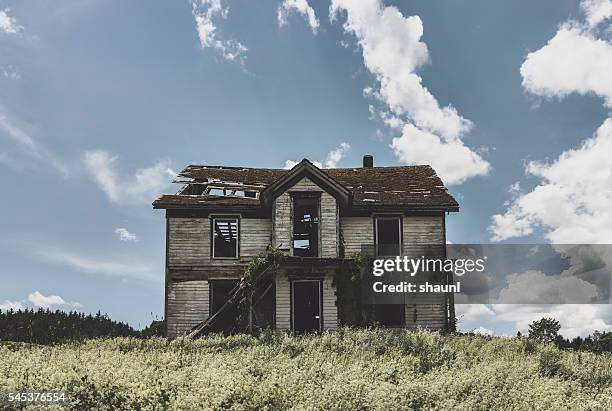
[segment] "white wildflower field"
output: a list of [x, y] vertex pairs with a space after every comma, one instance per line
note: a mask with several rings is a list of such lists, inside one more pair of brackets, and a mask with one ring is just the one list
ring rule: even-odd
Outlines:
[[143, 339], [131, 338], [95, 339], [52, 346], [43, 346], [19, 343], [0, 343], [0, 407], [14, 407], [6, 401], [7, 393], [29, 391], [65, 391], [70, 399], [61, 407], [72, 409], [173, 409], [177, 410], [212, 409], [254, 410], [299, 409], [343, 410], [432, 409], [612, 409], [612, 355], [565, 351], [523, 338], [507, 339], [477, 336], [448, 336], [427, 332], [341, 329], [337, 332], [297, 337], [270, 331], [256, 337], [241, 335], [225, 337], [216, 335], [194, 340], [180, 339], [170, 342], [160, 338]]

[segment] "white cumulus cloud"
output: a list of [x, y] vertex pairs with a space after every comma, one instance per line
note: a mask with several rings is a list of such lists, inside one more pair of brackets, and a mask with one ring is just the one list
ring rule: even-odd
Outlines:
[[445, 140], [437, 135], [416, 127], [412, 124], [407, 123], [403, 126], [402, 135], [393, 139], [391, 145], [396, 155], [402, 162], [410, 164], [430, 164], [448, 185], [460, 184], [471, 177], [488, 174], [490, 165], [477, 154], [465, 145], [461, 139], [456, 138]]
[[132, 233], [128, 230], [125, 228], [117, 228], [113, 231], [118, 235], [120, 241], [128, 242], [130, 241], [135, 242], [138, 240], [136, 234]]
[[394, 139], [391, 145], [396, 155], [401, 161], [411, 164], [432, 164], [447, 184], [459, 184], [471, 177], [488, 174], [490, 166], [480, 155], [464, 145], [461, 138], [471, 130], [472, 122], [461, 116], [453, 106], [441, 107], [436, 99], [422, 83], [421, 77], [416, 73], [417, 69], [429, 62], [429, 53], [426, 45], [421, 39], [423, 32], [423, 23], [419, 16], [404, 16], [395, 6], [384, 6], [381, 0], [331, 0], [330, 15], [333, 21], [343, 12], [347, 15], [343, 26], [345, 31], [355, 36], [362, 53], [365, 66], [378, 80], [379, 89], [367, 88], [364, 94], [378, 98], [392, 113], [384, 113], [383, 120], [394, 128], [403, 128], [402, 136]]
[[478, 335], [485, 336], [490, 336], [494, 335], [494, 332], [493, 331], [482, 326], [472, 330], [471, 333]]
[[534, 270], [521, 273], [513, 273], [506, 276], [507, 286], [502, 289], [497, 300], [501, 303], [512, 303], [518, 301], [533, 304], [549, 304], [562, 301], [571, 302], [595, 302], [598, 296], [596, 285], [575, 276], [554, 275], [554, 276], [547, 275], [540, 271], [532, 271]]
[[194, 0], [192, 3], [192, 12], [196, 23], [196, 27], [200, 42], [201, 48], [211, 48], [219, 52], [226, 60], [242, 62], [243, 64], [248, 48], [238, 41], [232, 39], [228, 40], [219, 38], [215, 21], [219, 18], [226, 19], [228, 14], [229, 8], [223, 5], [222, 0]]
[[586, 19], [590, 27], [594, 27], [606, 20], [612, 18], [612, 1], [608, 0], [583, 0], [581, 3], [581, 7], [585, 13]]
[[[490, 228], [493, 240], [498, 241], [532, 234], [538, 229], [542, 229], [546, 238], [553, 243], [612, 243], [612, 184], [612, 162], [608, 153], [612, 152], [612, 118], [608, 117], [599, 127], [593, 136], [584, 140], [580, 146], [563, 152], [552, 162], [530, 161], [526, 167], [526, 174], [538, 178], [539, 182], [530, 192], [514, 194], [505, 211], [492, 217]], [[609, 21], [611, 0], [605, 1], [583, 1], [582, 6], [586, 13], [587, 23], [568, 22], [560, 26], [555, 36], [542, 48], [527, 55], [521, 69], [524, 89], [535, 95], [562, 98], [571, 93], [599, 95], [607, 107], [612, 107], [612, 45], [607, 38], [598, 38], [594, 25], [607, 26], [607, 31], [611, 29]]]
[[28, 301], [38, 307], [46, 308], [50, 308], [51, 306], [58, 305], [63, 305], [67, 304], [62, 297], [57, 295], [53, 295], [45, 296], [38, 291], [28, 294]]
[[279, 5], [277, 11], [277, 16], [278, 22], [281, 27], [287, 24], [287, 19], [290, 14], [295, 13], [302, 15], [306, 20], [313, 33], [315, 35], [319, 26], [319, 21], [316, 16], [314, 9], [310, 5], [307, 0], [283, 0]]
[[16, 34], [23, 30], [23, 26], [20, 25], [14, 17], [9, 16], [10, 9], [5, 8], [5, 9], [0, 10], [0, 31], [9, 34]]
[[121, 177], [116, 167], [118, 157], [102, 150], [94, 150], [85, 152], [84, 163], [87, 170], [99, 187], [107, 196], [113, 202], [121, 204], [130, 204], [149, 203], [169, 186], [171, 179], [176, 176], [176, 172], [169, 168], [169, 161], [161, 161], [150, 167], [137, 169], [134, 175], [129, 177]]
[[543, 48], [528, 54], [520, 69], [523, 87], [528, 91], [534, 94], [546, 97], [555, 97], [562, 98], [571, 93], [588, 94], [595, 94], [602, 97], [608, 107], [612, 107], [612, 77], [610, 73], [612, 66], [612, 45], [607, 40], [598, 38], [586, 27], [574, 22], [562, 25], [552, 39]]

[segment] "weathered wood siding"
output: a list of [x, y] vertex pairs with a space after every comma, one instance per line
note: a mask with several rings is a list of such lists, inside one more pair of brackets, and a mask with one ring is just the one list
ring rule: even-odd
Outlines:
[[404, 255], [414, 258], [417, 258], [423, 255], [433, 258], [443, 258], [445, 249], [445, 240], [443, 216], [403, 216], [403, 242], [402, 246]]
[[372, 246], [374, 243], [374, 232], [373, 217], [340, 217], [340, 227], [342, 231], [342, 237], [344, 245], [344, 252], [345, 256], [349, 256], [351, 253], [362, 252], [362, 245]]
[[280, 274], [276, 276], [276, 309], [275, 313], [276, 329], [281, 330], [290, 330], [291, 326], [291, 315], [290, 308], [291, 310], [290, 295], [290, 283], [286, 275]]
[[[402, 240], [402, 246], [403, 254], [413, 258], [418, 258], [423, 255], [432, 258], [443, 258], [445, 247], [444, 216], [423, 216], [403, 215], [402, 220], [403, 235]], [[418, 304], [407, 304], [405, 312], [406, 328], [412, 328], [420, 327], [434, 329], [443, 329], [446, 324], [446, 303], [444, 295], [423, 296]], [[340, 224], [344, 246], [345, 255], [355, 252], [361, 252], [362, 245], [374, 245], [374, 217], [341, 217]]]
[[168, 283], [167, 304], [167, 324], [168, 338], [173, 338], [189, 329], [208, 318], [209, 314], [209, 285], [208, 281], [186, 281], [182, 282]]
[[[291, 282], [285, 274], [280, 274], [276, 276], [276, 328], [279, 330], [291, 330]], [[324, 330], [333, 330], [337, 329], [338, 319], [338, 310], [336, 304], [336, 290], [333, 284], [333, 275], [329, 272], [324, 278], [322, 282], [322, 312], [323, 322], [322, 326]]]
[[209, 267], [213, 271], [215, 266], [230, 266], [239, 263], [248, 263], [252, 257], [265, 251], [271, 240], [271, 219], [240, 218], [239, 235], [239, 259], [212, 259], [211, 254], [211, 218], [168, 218], [168, 267]]
[[253, 256], [263, 252], [270, 243], [271, 235], [271, 219], [240, 218], [239, 239], [239, 259], [212, 259], [211, 254], [211, 218], [168, 218], [167, 291], [166, 309], [168, 337], [173, 338], [209, 317], [209, 278], [238, 278], [242, 276], [247, 265]]
[[[402, 245], [404, 255], [415, 257], [420, 257], [424, 253], [431, 257], [443, 257], [445, 242], [443, 216], [416, 216], [404, 215], [402, 218], [403, 232]], [[353, 252], [361, 252], [361, 245], [374, 245], [374, 217], [341, 217], [340, 224], [345, 252], [345, 256]]]
[[425, 328], [433, 330], [441, 330], [445, 328], [446, 324], [446, 307], [444, 295], [437, 296], [438, 303], [430, 304], [407, 304], [405, 311], [406, 328], [414, 329], [417, 328]]
[[320, 229], [319, 256], [323, 258], [334, 258], [338, 256], [338, 209], [336, 199], [306, 177], [305, 177], [275, 199], [273, 206], [273, 244], [280, 247], [284, 250], [291, 250], [292, 244], [293, 210], [290, 192], [300, 192], [309, 191], [321, 193], [320, 206]]
[[338, 319], [338, 310], [336, 304], [336, 290], [333, 284], [333, 277], [331, 274], [327, 274], [324, 279], [322, 284], [323, 288], [322, 292], [323, 300], [323, 330], [333, 330], [337, 329]]
[[[416, 259], [422, 256], [432, 258], [444, 258], [445, 249], [444, 216], [403, 216], [403, 254]], [[442, 330], [446, 325], [446, 303], [444, 294], [419, 296], [419, 304], [406, 304], [405, 314], [406, 328], [426, 328], [434, 330]]]
[[250, 261], [253, 257], [266, 251], [267, 246], [271, 243], [271, 232], [272, 224], [271, 219], [261, 219], [245, 218], [240, 220], [239, 252], [241, 260], [246, 260]]

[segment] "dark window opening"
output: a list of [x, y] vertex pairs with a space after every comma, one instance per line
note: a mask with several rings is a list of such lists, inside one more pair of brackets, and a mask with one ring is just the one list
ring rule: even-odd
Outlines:
[[[237, 285], [239, 281], [231, 279], [229, 280], [210, 280], [210, 300], [209, 304], [211, 316], [218, 312], [228, 300]], [[232, 332], [238, 316], [238, 309], [236, 305], [233, 305], [221, 314], [212, 324], [211, 329], [214, 332], [221, 332], [225, 334], [228, 334]]]
[[293, 219], [293, 255], [304, 257], [318, 257], [319, 228], [319, 202], [318, 198], [304, 198], [296, 197], [293, 203], [294, 208]]
[[213, 257], [218, 258], [234, 258], [238, 257], [238, 219], [213, 219]]
[[399, 217], [384, 217], [376, 219], [376, 236], [377, 256], [396, 256], [401, 255], [401, 222]]

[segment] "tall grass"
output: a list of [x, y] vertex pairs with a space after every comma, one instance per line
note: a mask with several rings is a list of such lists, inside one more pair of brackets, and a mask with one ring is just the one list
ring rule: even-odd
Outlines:
[[229, 337], [213, 336], [197, 340], [179, 339], [169, 343], [159, 338], [144, 340], [132, 338], [101, 339], [55, 346], [45, 346], [6, 344], [0, 347], [0, 393], [34, 390], [67, 390], [71, 396], [70, 406], [76, 409], [226, 409], [244, 410], [267, 409], [450, 409], [612, 409], [612, 358], [611, 354], [574, 353], [526, 340], [471, 336], [442, 336], [436, 333], [341, 329], [337, 332], [314, 336], [293, 336], [271, 332], [255, 337], [239, 335]]

